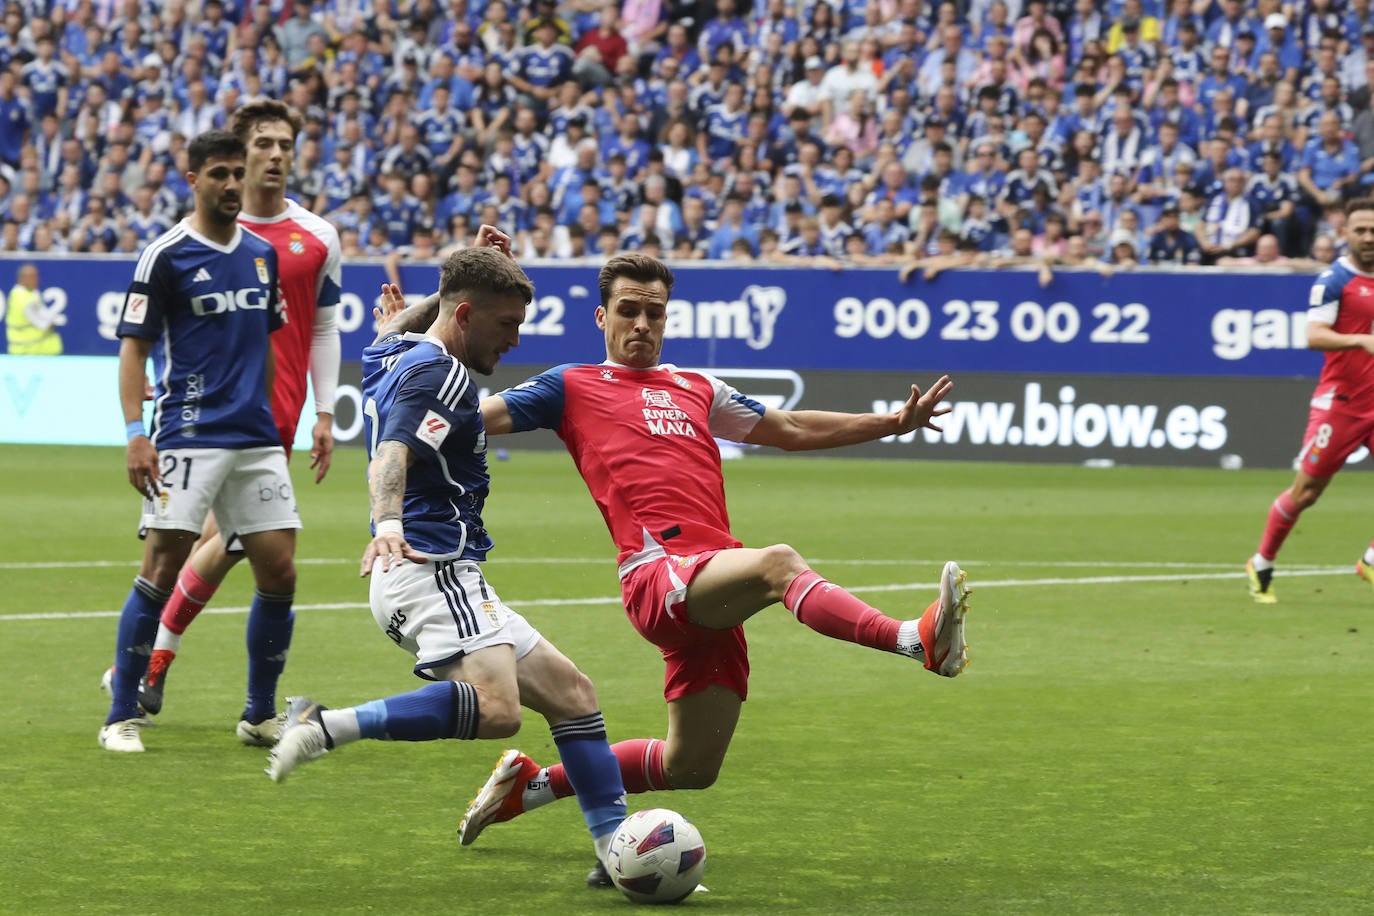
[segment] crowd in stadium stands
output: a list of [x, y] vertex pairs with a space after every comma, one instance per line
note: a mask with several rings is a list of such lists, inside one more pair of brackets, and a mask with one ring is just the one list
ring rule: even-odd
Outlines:
[[0, 252], [135, 252], [184, 214], [192, 199], [185, 177], [187, 141], [256, 96], [283, 98], [305, 115], [291, 182], [292, 195], [339, 227], [346, 256], [432, 257], [489, 222], [516, 234], [523, 257], [572, 258], [631, 248], [671, 258], [735, 259], [819, 265], [894, 264], [932, 276], [945, 268], [973, 264], [1081, 265], [1110, 270], [1138, 263], [1317, 266], [1341, 250], [1342, 202], [1374, 187], [1374, 14], [1363, 0], [530, 0], [8, 0], [0, 24]]

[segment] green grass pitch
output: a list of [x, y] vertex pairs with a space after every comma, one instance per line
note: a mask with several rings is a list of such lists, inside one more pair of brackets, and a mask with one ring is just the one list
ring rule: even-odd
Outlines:
[[[746, 544], [792, 543], [824, 574], [901, 617], [928, 604], [941, 562], [959, 559], [973, 583], [969, 670], [953, 682], [935, 678], [908, 661], [817, 637], [777, 606], [752, 621], [753, 689], [720, 781], [708, 791], [631, 797], [631, 807], [672, 806], [699, 824], [708, 844], [707, 886], [685, 906], [700, 913], [1374, 913], [1374, 806], [1371, 802], [1374, 593], [1349, 570], [1374, 531], [1369, 477], [1346, 474], [1294, 532], [1282, 558], [1274, 607], [1251, 604], [1240, 568], [1287, 473], [929, 463], [754, 455], [726, 466], [734, 525]], [[97, 681], [112, 657], [116, 618], [136, 563], [135, 502], [118, 450], [1, 448], [0, 661], [6, 698], [0, 773], [0, 912], [569, 914], [628, 911], [621, 895], [584, 888], [591, 847], [571, 799], [489, 831], [468, 849], [453, 834], [464, 806], [503, 748], [498, 743], [352, 744], [274, 786], [263, 774], [264, 752], [238, 746], [233, 733], [244, 682], [243, 631], [251, 577], [239, 570], [187, 637], [144, 756], [102, 753], [95, 740], [106, 706]], [[618, 607], [612, 550], [598, 514], [564, 455], [521, 452], [494, 467], [492, 583], [595, 680], [613, 738], [661, 735], [665, 724], [658, 654], [632, 631]], [[348, 449], [318, 488], [296, 464], [303, 519], [296, 638], [282, 689], [341, 706], [416, 688], [409, 661], [373, 624], [357, 569], [367, 515], [360, 454]], [[542, 720], [530, 716], [514, 744], [549, 760], [553, 745]]]

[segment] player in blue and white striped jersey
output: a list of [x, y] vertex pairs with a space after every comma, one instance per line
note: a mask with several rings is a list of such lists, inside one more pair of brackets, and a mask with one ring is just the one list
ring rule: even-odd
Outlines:
[[[160, 612], [211, 508], [224, 533], [241, 537], [258, 585], [248, 621], [249, 687], [239, 732], [276, 721], [275, 690], [289, 648], [293, 619], [295, 530], [300, 527], [285, 458], [268, 400], [272, 361], [269, 335], [287, 320], [278, 289], [277, 256], [269, 242], [238, 226], [246, 154], [243, 142], [225, 131], [208, 131], [189, 144], [189, 179], [196, 199], [194, 213], [145, 248], [129, 288], [117, 332], [120, 337], [119, 390], [129, 442], [126, 457], [129, 483], [145, 497], [142, 522], [146, 537], [141, 568], [120, 615], [110, 711], [98, 737], [102, 747], [113, 751], [142, 752], [137, 701], [138, 681], [145, 673]], [[157, 386], [151, 436], [142, 421], [145, 364], [152, 355]]]

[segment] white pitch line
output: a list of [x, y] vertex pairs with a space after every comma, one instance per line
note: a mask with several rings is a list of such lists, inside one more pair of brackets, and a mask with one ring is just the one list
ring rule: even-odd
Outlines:
[[[972, 584], [975, 589], [1038, 586], [1120, 584], [1176, 581], [1183, 580], [1225, 580], [1245, 578], [1245, 572], [1205, 573], [1184, 576], [1174, 575], [1067, 577], [1028, 579], [975, 580]], [[0, 615], [0, 622], [39, 620], [57, 620], [114, 618], [120, 615], [119, 609], [83, 612], [38, 612]], [[513, 608], [613, 605], [620, 605], [620, 598], [615, 596], [575, 599], [538, 599], [508, 602]], [[853, 593], [910, 591], [936, 588], [938, 583], [919, 582], [849, 587]], [[1342, 566], [1302, 569], [1284, 567], [1284, 577], [1351, 575], [1350, 567]], [[294, 610], [305, 611], [366, 609], [367, 603], [340, 603], [296, 604]], [[201, 612], [209, 614], [247, 614], [248, 606], [212, 607]]]

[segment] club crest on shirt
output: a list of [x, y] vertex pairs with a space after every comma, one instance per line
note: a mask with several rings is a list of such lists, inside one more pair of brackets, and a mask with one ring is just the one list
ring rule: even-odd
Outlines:
[[304, 254], [306, 249], [301, 236], [299, 233], [291, 233], [288, 245], [288, 249], [292, 254], [299, 255]]
[[429, 409], [414, 433], [419, 440], [428, 444], [437, 451], [444, 441], [452, 428], [450, 422], [440, 416], [435, 412]]
[[677, 373], [673, 373], [671, 376], [672, 381], [681, 387], [687, 390], [691, 389], [691, 383], [686, 379]]
[[640, 390], [644, 405], [642, 410], [650, 434], [658, 436], [667, 435], [686, 436], [694, 438], [698, 435], [691, 420], [690, 414], [676, 405], [669, 391], [645, 387]]
[[254, 262], [258, 279], [263, 283], [269, 283], [269, 275], [265, 259], [261, 258], [255, 258]]

